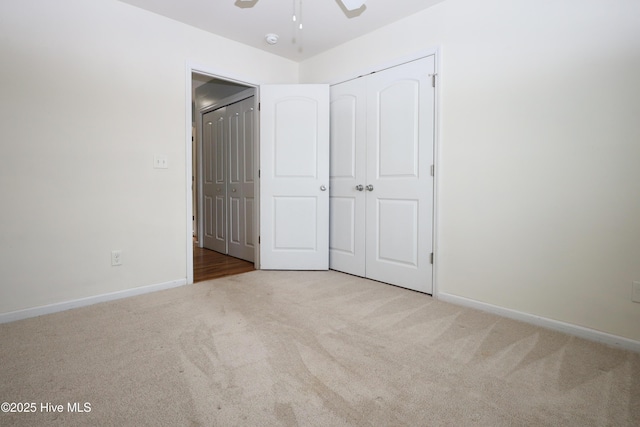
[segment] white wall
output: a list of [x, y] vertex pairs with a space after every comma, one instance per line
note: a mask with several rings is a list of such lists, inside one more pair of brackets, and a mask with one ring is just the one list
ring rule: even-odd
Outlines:
[[[0, 201], [0, 314], [133, 288], [186, 279], [186, 206], [185, 157], [187, 121], [187, 61], [215, 70], [224, 70], [234, 76], [244, 76], [256, 83], [297, 82], [299, 64], [250, 48], [113, 0], [3, 0], [0, 4]], [[168, 155], [169, 170], [152, 169], [153, 154]], [[122, 249], [124, 264], [119, 267], [110, 267], [110, 250]]]
[[[442, 47], [439, 236], [437, 260], [439, 291], [640, 340], [640, 304], [630, 302], [631, 282], [640, 278], [640, 82], [640, 2], [633, 0], [450, 0], [299, 65], [112, 0], [9, 0], [0, 2], [0, 262], [0, 313], [186, 278], [186, 184], [185, 179], [186, 61], [267, 83], [331, 81], [382, 62], [433, 47]], [[154, 153], [169, 156], [169, 170], [151, 168]], [[110, 250], [123, 249], [124, 266], [110, 267]]]
[[631, 302], [631, 282], [640, 278], [640, 2], [633, 0], [448, 0], [425, 11], [301, 63], [300, 76], [303, 82], [333, 81], [368, 67], [428, 48], [441, 47], [441, 126], [439, 175], [440, 193], [437, 263], [439, 291], [640, 341], [640, 304]]

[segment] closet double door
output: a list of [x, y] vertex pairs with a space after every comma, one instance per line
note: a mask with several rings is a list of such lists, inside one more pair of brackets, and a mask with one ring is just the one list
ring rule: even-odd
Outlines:
[[255, 115], [255, 102], [253, 96], [243, 100], [212, 111], [203, 115], [202, 126], [203, 182], [203, 247], [253, 262], [255, 257], [255, 223], [256, 219], [254, 161]]
[[431, 56], [336, 85], [331, 87], [330, 178], [330, 268], [336, 270], [427, 293], [432, 293], [433, 204], [434, 184], [432, 173], [434, 154], [434, 119], [435, 90], [432, 84], [432, 76], [435, 72], [435, 59]]

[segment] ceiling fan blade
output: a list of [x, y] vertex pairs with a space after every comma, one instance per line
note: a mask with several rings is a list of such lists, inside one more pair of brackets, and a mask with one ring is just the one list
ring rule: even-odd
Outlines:
[[347, 10], [352, 11], [358, 9], [362, 7], [366, 1], [367, 0], [340, 0], [341, 2]]

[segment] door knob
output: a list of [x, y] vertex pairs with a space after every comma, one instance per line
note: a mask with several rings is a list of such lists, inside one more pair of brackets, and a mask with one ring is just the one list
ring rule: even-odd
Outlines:
[[236, 193], [234, 192], [238, 191], [234, 188], [232, 190], [232, 192]]
[[322, 191], [326, 191], [326, 187], [325, 185], [321, 185], [320, 190]]
[[354, 188], [358, 191], [363, 191], [364, 189], [363, 185], [358, 185]]
[[367, 185], [366, 188], [367, 191], [373, 191], [374, 189], [373, 185]]

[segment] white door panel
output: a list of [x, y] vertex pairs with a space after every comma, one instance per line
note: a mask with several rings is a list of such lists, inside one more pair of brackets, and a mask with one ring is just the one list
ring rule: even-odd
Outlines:
[[318, 117], [320, 106], [314, 98], [288, 97], [277, 101], [274, 105], [275, 109], [274, 114], [274, 174], [276, 178], [305, 178], [318, 179], [319, 158], [318, 135]]
[[[296, 196], [275, 196], [273, 199], [273, 220], [274, 237], [273, 248], [277, 251], [290, 251], [303, 252], [307, 251], [316, 252], [318, 249], [318, 231], [316, 226], [318, 199], [317, 197]], [[308, 227], [293, 227], [292, 224], [296, 224], [300, 218], [303, 218], [312, 225]]]
[[256, 247], [257, 242], [255, 233], [257, 217], [257, 207], [255, 203], [255, 171], [254, 173], [255, 159], [254, 152], [255, 148], [256, 124], [255, 97], [252, 97], [242, 109], [241, 113], [244, 117], [243, 122], [243, 151], [244, 149], [242, 176], [242, 205], [241, 207], [244, 211], [243, 219], [244, 223], [242, 239], [243, 251], [245, 255], [243, 258], [249, 261], [255, 261]]
[[367, 228], [366, 272], [368, 277], [427, 293], [432, 293], [432, 267], [430, 260], [432, 248], [433, 196], [433, 179], [429, 172], [433, 163], [434, 123], [434, 91], [428, 74], [434, 72], [434, 57], [429, 57], [397, 67], [391, 68], [369, 76], [367, 80], [367, 154], [368, 158], [367, 183], [373, 189], [367, 192], [366, 223], [372, 225]]
[[329, 89], [327, 85], [267, 85], [260, 88], [261, 105], [260, 148], [261, 189], [260, 224], [260, 255], [261, 269], [328, 270], [329, 174]]
[[[419, 227], [418, 224], [418, 200], [384, 200], [378, 199], [377, 214], [377, 260], [385, 262], [399, 264], [404, 266], [418, 268], [418, 244], [417, 239]], [[398, 221], [402, 221], [403, 227], [396, 226]]]
[[226, 111], [224, 107], [203, 115], [203, 135], [202, 139], [203, 149], [203, 166], [204, 224], [203, 247], [223, 253], [227, 253], [226, 230], [226, 164], [225, 159], [226, 151], [225, 147], [226, 129], [225, 117]]
[[237, 103], [229, 105], [227, 114], [229, 126], [229, 152], [228, 161], [229, 167], [228, 202], [229, 217], [228, 226], [228, 254], [249, 261], [254, 261], [255, 255], [255, 247], [252, 236], [253, 230], [254, 212], [250, 209], [254, 206], [252, 202], [254, 195], [253, 163], [254, 117], [254, 108], [255, 100], [253, 96]]
[[203, 206], [204, 210], [204, 229], [203, 242], [205, 249], [212, 244], [206, 240], [214, 237], [214, 224], [215, 220], [214, 209], [214, 198], [208, 195], [204, 195], [204, 202]]
[[355, 197], [345, 197], [331, 196], [330, 201], [330, 219], [334, 222], [330, 222], [330, 252], [332, 268], [335, 261], [331, 252], [335, 252], [354, 257], [356, 252], [355, 243], [355, 225], [357, 221], [355, 213], [356, 200]]
[[366, 86], [363, 80], [358, 79], [342, 84], [331, 86], [331, 140], [330, 193], [331, 200], [330, 223], [330, 264], [332, 269], [361, 276], [365, 276], [365, 192], [357, 190], [358, 185], [366, 186]]
[[[419, 137], [419, 102], [420, 82], [416, 80], [389, 81], [389, 79], [382, 79], [389, 73], [396, 70], [386, 70], [385, 75], [369, 80], [369, 93], [375, 97], [369, 100], [375, 126], [371, 123], [372, 128], [369, 135], [373, 135], [376, 139], [368, 142], [375, 147], [378, 177], [386, 177], [393, 178], [409, 176], [417, 177]], [[384, 85], [382, 89], [376, 89], [376, 84]]]
[[228, 201], [229, 209], [229, 229], [228, 233], [229, 241], [229, 255], [236, 256], [232, 251], [242, 243], [241, 237], [242, 221], [241, 216], [243, 212], [240, 208], [241, 200], [239, 197], [230, 196]]
[[245, 232], [244, 239], [244, 243], [246, 247], [251, 248], [251, 260], [254, 260], [255, 256], [255, 252], [254, 249], [256, 244], [255, 235], [255, 226], [256, 214], [255, 197], [245, 197], [243, 204], [243, 208], [245, 212], [244, 221], [244, 226]]

